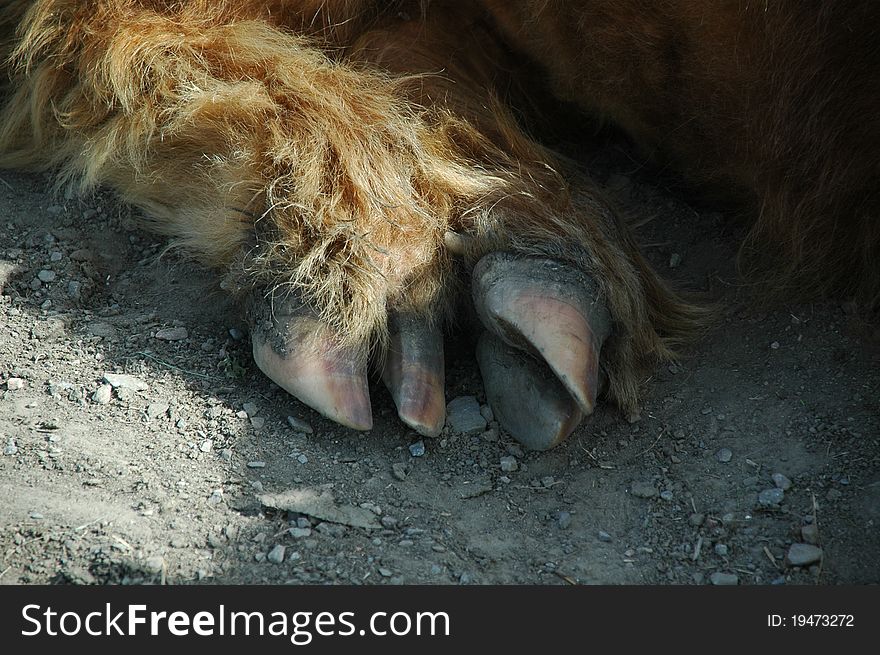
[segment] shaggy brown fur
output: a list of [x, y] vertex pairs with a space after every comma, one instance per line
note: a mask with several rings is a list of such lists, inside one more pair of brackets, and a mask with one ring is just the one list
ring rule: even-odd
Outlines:
[[[523, 133], [504, 103], [517, 67], [499, 33], [550, 69], [559, 92], [616, 120], [646, 146], [662, 148], [685, 168], [753, 190], [763, 205], [752, 239], [786, 254], [786, 273], [836, 263], [823, 280], [858, 286], [864, 297], [876, 297], [877, 279], [852, 282], [875, 268], [877, 190], [865, 183], [876, 178], [876, 115], [855, 121], [866, 108], [857, 102], [843, 113], [849, 127], [829, 127], [828, 114], [843, 108], [798, 104], [813, 97], [804, 90], [835, 71], [798, 83], [781, 80], [794, 58], [771, 36], [752, 35], [753, 9], [724, 11], [710, 21], [696, 9], [708, 3], [666, 1], [654, 9], [614, 2], [612, 13], [591, 2], [449, 2], [321, 0], [10, 0], [0, 14], [0, 45], [10, 83], [0, 119], [0, 164], [60, 171], [60, 178], [86, 189], [105, 184], [146, 211], [154, 226], [227, 273], [243, 288], [294, 287], [354, 344], [383, 336], [389, 308], [409, 308], [431, 316], [447, 315], [457, 276], [442, 239], [448, 229], [472, 236], [468, 261], [496, 248], [546, 254], [575, 263], [597, 279], [615, 320], [614, 335], [603, 352], [612, 397], [628, 410], [634, 406], [640, 373], [699, 322], [700, 312], [679, 300], [644, 263], [626, 229], [593, 188], [566, 184], [562, 163]], [[742, 60], [712, 49], [714, 43], [747, 48]], [[811, 71], [826, 69], [820, 47], [808, 54]], [[789, 19], [782, 10], [767, 11], [784, 27]], [[859, 163], [840, 161], [849, 146]], [[791, 21], [802, 16], [791, 0]], [[861, 256], [860, 272], [846, 270]], [[819, 155], [831, 148], [834, 161]]]

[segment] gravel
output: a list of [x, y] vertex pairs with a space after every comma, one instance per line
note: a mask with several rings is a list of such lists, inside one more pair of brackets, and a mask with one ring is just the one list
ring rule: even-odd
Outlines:
[[38, 279], [42, 282], [47, 283], [53, 282], [57, 276], [54, 271], [44, 269], [40, 271], [37, 275]]
[[267, 556], [267, 560], [277, 564], [281, 564], [284, 560], [286, 548], [282, 545], [278, 544], [271, 549]]
[[739, 580], [737, 575], [723, 572], [715, 572], [710, 577], [711, 584], [717, 586], [733, 586], [739, 584]]
[[634, 481], [631, 485], [631, 494], [638, 498], [652, 499], [658, 495], [658, 491], [653, 483], [641, 481]]
[[792, 486], [792, 482], [789, 478], [784, 475], [780, 473], [775, 473], [772, 477], [774, 483], [777, 488], [785, 491], [789, 490]]
[[722, 463], [727, 463], [731, 461], [733, 455], [731, 450], [727, 448], [723, 448], [716, 452], [716, 460]]
[[7, 390], [12, 391], [19, 390], [25, 387], [25, 382], [23, 379], [15, 377], [11, 377], [6, 381]]
[[453, 432], [466, 435], [483, 433], [487, 427], [487, 419], [482, 415], [480, 405], [475, 396], [461, 396], [452, 400], [447, 406], [447, 416], [446, 423]]
[[822, 549], [812, 544], [800, 543], [794, 543], [790, 548], [786, 556], [786, 562], [792, 566], [807, 566], [821, 561], [823, 554]]
[[296, 539], [305, 538], [311, 536], [312, 532], [311, 527], [293, 527], [288, 530], [290, 536]]
[[611, 535], [604, 531], [600, 530], [597, 535], [599, 540], [606, 543], [610, 543], [613, 539]]
[[760, 492], [758, 496], [758, 505], [765, 507], [775, 507], [782, 503], [784, 499], [784, 491], [778, 487], [773, 489], [768, 489]]
[[123, 388], [135, 391], [144, 391], [149, 389], [149, 385], [143, 381], [131, 375], [125, 374], [118, 374], [108, 373], [103, 376], [103, 381], [109, 384], [115, 389]]
[[182, 327], [174, 327], [170, 328], [159, 329], [155, 334], [155, 338], [166, 341], [180, 341], [188, 338], [188, 331]]
[[92, 394], [92, 399], [95, 403], [103, 405], [110, 403], [112, 398], [113, 387], [109, 384], [103, 384]]
[[423, 457], [426, 451], [425, 445], [423, 441], [419, 441], [414, 443], [409, 446], [409, 451], [413, 457]]
[[8, 456], [15, 455], [18, 451], [16, 444], [14, 439], [10, 438], [7, 442], [6, 446], [4, 447], [3, 454]]
[[519, 468], [519, 464], [514, 456], [505, 456], [500, 458], [500, 467], [502, 471], [507, 472], [516, 472]]
[[288, 416], [287, 419], [289, 426], [297, 432], [307, 434], [313, 434], [313, 428], [306, 422], [296, 417], [292, 416]]

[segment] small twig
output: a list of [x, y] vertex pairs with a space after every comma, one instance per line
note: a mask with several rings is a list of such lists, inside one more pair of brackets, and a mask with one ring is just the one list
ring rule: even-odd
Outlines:
[[14, 191], [14, 188], [7, 182], [2, 178], [0, 178], [0, 182], [1, 182], [9, 189]]
[[660, 432], [655, 440], [651, 445], [651, 446], [636, 455], [637, 458], [651, 451], [657, 444], [665, 432], [665, 427]]
[[692, 561], [696, 562], [700, 557], [703, 540], [702, 536], [700, 536], [695, 547], [693, 556], [692, 557]]
[[555, 575], [563, 580], [570, 585], [576, 586], [578, 585], [577, 581], [566, 575], [557, 571], [553, 571]]
[[779, 564], [776, 560], [767, 546], [763, 546], [763, 551], [771, 562], [778, 570], [782, 570]]
[[215, 381], [222, 379], [216, 376], [212, 376], [184, 369], [164, 361], [148, 353], [142, 352], [137, 352], [132, 355], [125, 358], [128, 359], [133, 359], [138, 355], [152, 360], [164, 367], [197, 377]]

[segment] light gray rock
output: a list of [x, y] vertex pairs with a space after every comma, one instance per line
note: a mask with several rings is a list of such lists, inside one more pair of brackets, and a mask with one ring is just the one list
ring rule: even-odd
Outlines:
[[481, 408], [475, 396], [460, 396], [451, 401], [447, 406], [447, 417], [446, 422], [452, 431], [463, 435], [478, 434], [484, 432], [487, 427], [487, 421], [481, 413]]
[[157, 339], [168, 341], [176, 341], [185, 340], [188, 336], [188, 331], [183, 327], [173, 327], [169, 328], [164, 328], [159, 330], [154, 334]]
[[807, 566], [821, 561], [823, 554], [822, 549], [812, 544], [800, 543], [794, 543], [790, 548], [786, 556], [786, 562], [792, 566]]
[[104, 383], [93, 393], [92, 398], [93, 402], [103, 405], [107, 404], [111, 402], [113, 389], [112, 385]]
[[103, 376], [103, 381], [109, 384], [115, 389], [123, 388], [135, 391], [144, 391], [148, 389], [149, 385], [143, 381], [131, 375], [125, 374], [120, 374], [108, 373]]

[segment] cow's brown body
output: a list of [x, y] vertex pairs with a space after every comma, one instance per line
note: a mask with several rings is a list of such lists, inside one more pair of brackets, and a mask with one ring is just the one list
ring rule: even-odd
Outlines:
[[880, 13], [873, 2], [715, 2], [684, 0], [602, 2], [517, 0], [377, 3], [370, 0], [225, 0], [10, 0], [0, 14], [1, 49], [10, 81], [0, 121], [0, 163], [53, 169], [80, 186], [109, 185], [152, 217], [153, 225], [220, 268], [237, 288], [293, 286], [347, 342], [360, 344], [384, 334], [389, 307], [437, 317], [447, 312], [458, 288], [444, 234], [464, 235], [466, 262], [498, 249], [552, 256], [581, 268], [596, 280], [615, 324], [603, 355], [611, 396], [626, 408], [635, 403], [640, 373], [699, 322], [700, 311], [679, 300], [643, 262], [627, 231], [595, 191], [566, 176], [564, 164], [521, 131], [507, 105], [514, 98], [528, 102], [531, 81], [516, 72], [524, 59], [543, 69], [555, 93], [627, 131], [650, 154], [667, 159], [694, 180], [734, 192], [750, 204], [753, 226], [744, 251], [769, 286], [816, 293], [833, 287], [875, 304], [878, 298], [880, 112]]

